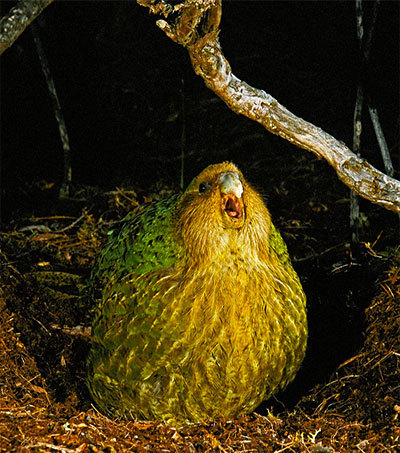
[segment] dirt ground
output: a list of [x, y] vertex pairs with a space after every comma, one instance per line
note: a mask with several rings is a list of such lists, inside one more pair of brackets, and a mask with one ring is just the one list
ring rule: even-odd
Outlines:
[[[238, 420], [214, 420], [206, 424], [196, 424], [177, 429], [149, 421], [128, 422], [111, 420], [102, 415], [92, 406], [85, 384], [85, 360], [89, 345], [92, 301], [82, 295], [86, 280], [113, 223], [128, 211], [151, 197], [138, 197], [133, 188], [102, 192], [83, 187], [76, 194], [81, 215], [66, 215], [77, 208], [65, 203], [55, 209], [64, 214], [37, 218], [23, 218], [6, 226], [1, 234], [0, 273], [0, 383], [0, 451], [118, 452], [122, 451], [153, 452], [251, 451], [256, 452], [393, 452], [400, 448], [400, 256], [394, 252], [376, 252], [373, 244], [365, 243], [358, 258], [350, 256], [346, 245], [326, 251], [310, 250], [315, 241], [310, 232], [304, 234], [305, 222], [280, 224], [309, 297], [310, 343], [306, 361], [295, 382], [282, 395], [264, 404], [254, 413]], [[324, 256], [339, 260], [329, 272], [324, 265]], [[327, 297], [333, 286], [337, 294], [330, 302]], [[158, 194], [167, 195], [170, 191], [164, 187]], [[332, 315], [338, 319], [327, 324]], [[316, 206], [310, 205], [308, 216]], [[329, 355], [335, 358], [325, 363]]]

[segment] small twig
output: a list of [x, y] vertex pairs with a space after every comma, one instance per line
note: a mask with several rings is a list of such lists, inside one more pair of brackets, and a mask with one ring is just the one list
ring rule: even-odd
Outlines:
[[361, 357], [363, 357], [366, 353], [364, 352], [359, 354], [358, 354], [347, 360], [338, 366], [337, 369], [338, 370], [343, 367], [351, 363], [355, 360], [356, 360]]
[[386, 173], [390, 176], [394, 176], [394, 170], [391, 158], [386, 140], [380, 123], [378, 113], [376, 109], [368, 106], [370, 116], [375, 132], [380, 149]]
[[[332, 385], [338, 382], [344, 381], [345, 380], [358, 378], [364, 374], [353, 374], [351, 375], [347, 375], [334, 380], [329, 382], [326, 384], [324, 385], [327, 387]], [[333, 395], [329, 398], [335, 398], [335, 395]]]
[[50, 233], [51, 231], [52, 230], [48, 227], [44, 225], [29, 225], [18, 229], [18, 232], [23, 233], [27, 232], [34, 233], [32, 232], [46, 233]]
[[79, 337], [90, 338], [91, 334], [91, 327], [87, 327], [80, 325], [75, 326], [71, 327], [65, 326], [62, 327], [56, 324], [51, 324], [51, 328], [55, 330], [59, 330], [64, 333], [71, 336], [75, 336]]
[[34, 317], [31, 318], [38, 323], [43, 329], [47, 334], [51, 336], [51, 333], [41, 321]]
[[382, 362], [388, 358], [393, 355], [396, 355], [395, 351], [389, 351], [387, 354], [375, 363], [369, 368], [371, 370], [380, 365]]
[[394, 298], [394, 295], [391, 289], [386, 283], [382, 282], [378, 284], [382, 289], [389, 297]]
[[76, 217], [72, 216], [65, 216], [58, 215], [54, 216], [36, 217], [34, 217], [24, 218], [34, 222], [38, 221], [47, 220], [55, 220], [72, 219], [76, 219]]
[[132, 190], [128, 190], [117, 188], [115, 189], [117, 190], [113, 190], [105, 193], [105, 195], [115, 195], [120, 194], [124, 196], [126, 196], [126, 194], [131, 194], [134, 196], [136, 196], [136, 191]]
[[314, 259], [332, 251], [339, 249], [346, 249], [345, 244], [346, 243], [341, 243], [336, 245], [335, 245], [328, 248], [318, 253], [314, 252], [313, 254], [306, 255], [305, 257], [299, 258], [293, 257], [292, 261], [297, 262], [301, 262], [306, 261], [310, 259]]
[[41, 448], [39, 449], [47, 448], [45, 449], [60, 451], [66, 453], [76, 453], [77, 449], [71, 449], [61, 445], [61, 446], [48, 443], [44, 442], [36, 442], [35, 444], [31, 444], [26, 446], [26, 448], [32, 449]]
[[78, 223], [85, 218], [85, 214], [82, 215], [69, 225], [59, 230], [57, 230], [53, 233], [61, 233], [67, 231], [77, 225], [77, 223]]
[[126, 191], [121, 189], [117, 187], [116, 189], [116, 193], [115, 191], [109, 192], [115, 195], [116, 194], [120, 195], [128, 201], [134, 206], [138, 206], [138, 203], [135, 198], [132, 198], [127, 195], [128, 193], [134, 195], [132, 196], [136, 196], [136, 192], [134, 191]]

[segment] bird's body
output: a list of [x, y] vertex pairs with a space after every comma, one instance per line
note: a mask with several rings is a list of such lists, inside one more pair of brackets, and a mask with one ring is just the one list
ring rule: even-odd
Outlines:
[[239, 171], [233, 164], [227, 162], [208, 167], [192, 182], [184, 194], [165, 200], [129, 217], [120, 233], [105, 250], [98, 271], [99, 278], [105, 283], [98, 314], [93, 324], [92, 347], [89, 359], [89, 388], [99, 409], [113, 417], [157, 419], [176, 425], [222, 416], [234, 417], [251, 411], [264, 400], [293, 379], [304, 356], [307, 337], [305, 298], [298, 278], [291, 265], [282, 239], [271, 223], [269, 213], [258, 193], [248, 185]]

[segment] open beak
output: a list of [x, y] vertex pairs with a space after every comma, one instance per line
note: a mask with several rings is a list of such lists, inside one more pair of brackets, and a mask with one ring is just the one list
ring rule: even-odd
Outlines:
[[243, 186], [236, 172], [231, 171], [229, 172], [225, 172], [220, 175], [220, 188], [222, 196], [222, 209], [230, 218], [235, 219], [241, 219], [244, 215], [244, 208], [242, 196], [243, 192]]

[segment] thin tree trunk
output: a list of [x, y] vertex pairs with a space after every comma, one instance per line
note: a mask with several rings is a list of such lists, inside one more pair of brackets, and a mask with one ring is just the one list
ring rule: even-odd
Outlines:
[[382, 129], [380, 123], [378, 113], [376, 109], [368, 106], [370, 116], [381, 152], [382, 157], [386, 173], [390, 176], [394, 176], [394, 170], [391, 158], [386, 140]]
[[71, 153], [68, 134], [61, 107], [53, 79], [50, 70], [49, 64], [40, 39], [39, 33], [35, 24], [32, 24], [31, 28], [35, 43], [37, 52], [40, 60], [43, 73], [45, 77], [52, 102], [57, 123], [58, 124], [61, 141], [63, 148], [63, 160], [64, 164], [63, 171], [63, 180], [59, 192], [59, 198], [68, 198], [70, 186], [72, 179]]
[[[364, 92], [361, 80], [363, 71], [368, 58], [368, 53], [365, 57], [362, 53], [363, 35], [364, 35], [363, 16], [362, 0], [355, 0], [356, 20], [356, 27], [360, 58], [363, 63], [361, 66], [359, 77], [354, 111], [353, 126], [353, 152], [359, 157], [361, 157], [361, 144], [362, 122], [362, 110], [364, 99]], [[357, 195], [353, 190], [350, 190], [350, 220], [351, 240], [352, 244], [357, 246], [359, 243], [360, 216], [359, 201]]]
[[[359, 83], [357, 90], [356, 100], [354, 113], [353, 130], [353, 151], [359, 158], [360, 156], [362, 126], [362, 109], [364, 97], [361, 83]], [[359, 244], [360, 212], [358, 198], [354, 191], [350, 189], [350, 224], [352, 244], [356, 245]]]

